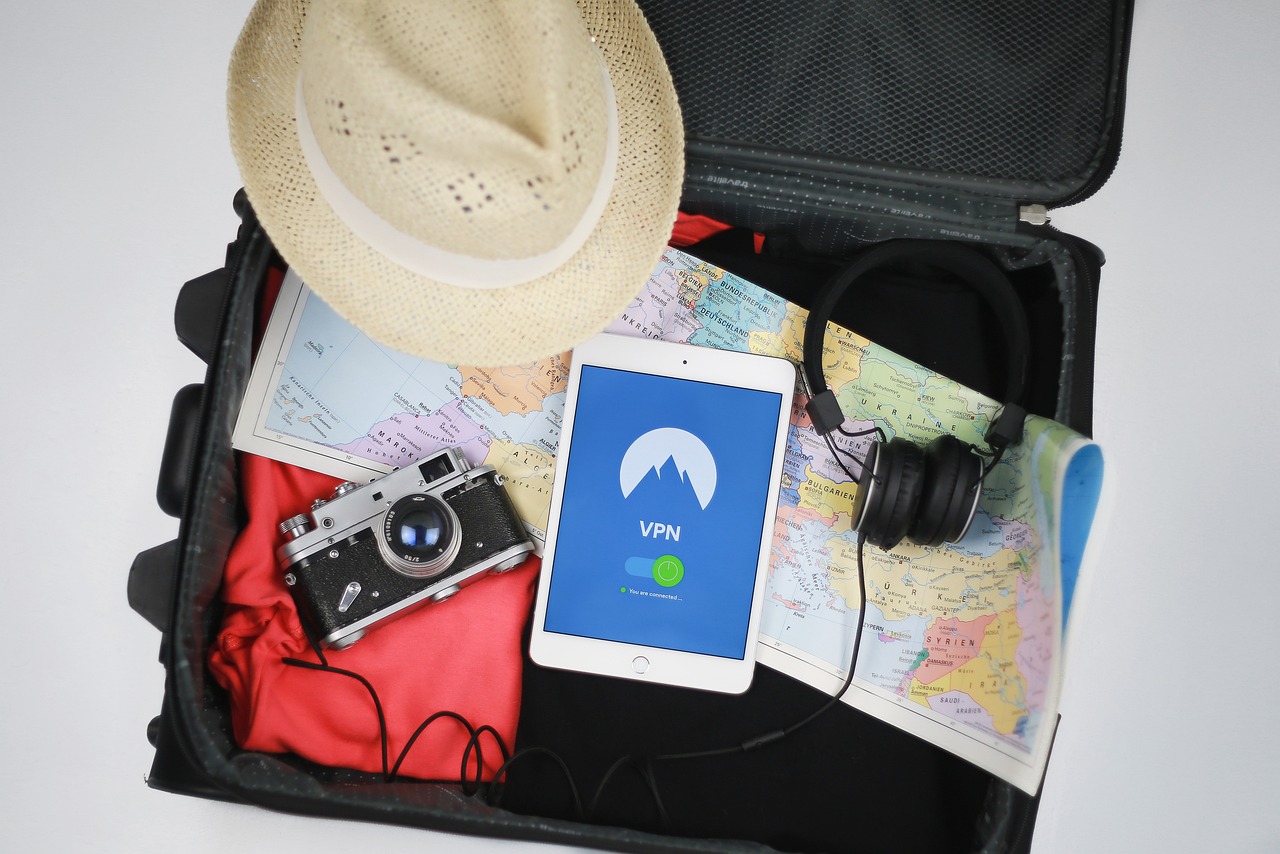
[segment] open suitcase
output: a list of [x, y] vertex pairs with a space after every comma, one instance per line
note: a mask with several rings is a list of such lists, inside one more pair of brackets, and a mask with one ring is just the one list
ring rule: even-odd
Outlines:
[[[912, 2], [640, 0], [671, 67], [686, 124], [687, 170], [681, 209], [735, 226], [689, 248], [689, 252], [805, 306], [840, 263], [867, 247], [892, 238], [946, 239], [976, 244], [1010, 274], [1029, 319], [1033, 343], [1028, 409], [1088, 434], [1091, 425], [1092, 367], [1100, 250], [1048, 226], [1048, 211], [1092, 195], [1108, 177], [1119, 152], [1131, 3], [1126, 0], [1085, 0], [1041, 6]], [[548, 793], [561, 785], [553, 769], [512, 790], [500, 809], [448, 782], [385, 782], [380, 776], [239, 749], [233, 740], [226, 698], [204, 666], [220, 620], [223, 563], [244, 521], [231, 434], [250, 372], [255, 318], [267, 272], [282, 265], [242, 193], [235, 200], [242, 224], [222, 268], [186, 283], [177, 298], [177, 337], [209, 365], [205, 383], [178, 391], [161, 467], [158, 502], [182, 522], [177, 539], [138, 554], [129, 576], [129, 603], [161, 631], [166, 680], [163, 707], [147, 732], [157, 751], [147, 784], [157, 789], [322, 816], [388, 822], [465, 833], [639, 851], [785, 850], [1028, 851], [1039, 801], [983, 771], [849, 707], [839, 706], [815, 721], [796, 749], [767, 756], [737, 757], [667, 783], [662, 796], [680, 814], [667, 823], [649, 807], [577, 821]], [[627, 685], [606, 686], [526, 665], [520, 739], [548, 742], [578, 767], [602, 769], [615, 750], [610, 733], [663, 729], [674, 713], [686, 728], [753, 734], [764, 720], [792, 720], [812, 710], [818, 693], [760, 665], [750, 692], [735, 698], [692, 696], [674, 689], [655, 701]], [[970, 387], [995, 393], [1003, 357], [980, 299], [943, 281], [884, 276], [866, 283], [859, 301], [845, 300], [835, 320]], [[606, 714], [595, 723], [558, 719], [561, 701], [591, 691]]]

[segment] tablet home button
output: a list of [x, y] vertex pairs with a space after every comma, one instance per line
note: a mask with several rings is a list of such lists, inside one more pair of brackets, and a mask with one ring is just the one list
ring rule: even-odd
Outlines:
[[637, 656], [632, 663], [634, 669], [637, 674], [644, 674], [648, 669], [650, 662], [645, 656]]

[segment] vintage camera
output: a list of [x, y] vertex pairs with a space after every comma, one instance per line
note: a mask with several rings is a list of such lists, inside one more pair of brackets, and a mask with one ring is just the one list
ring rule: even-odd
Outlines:
[[503, 487], [503, 477], [487, 464], [473, 468], [457, 449], [446, 449], [363, 486], [347, 481], [336, 488], [331, 498], [315, 500], [311, 514], [298, 515], [279, 524], [287, 540], [276, 554], [301, 615], [322, 645], [343, 648], [353, 645], [373, 625], [427, 603], [444, 601], [489, 572], [502, 572], [520, 565], [534, 546]]

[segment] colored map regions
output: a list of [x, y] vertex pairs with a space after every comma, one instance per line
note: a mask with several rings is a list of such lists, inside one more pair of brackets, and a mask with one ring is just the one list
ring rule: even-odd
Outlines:
[[[291, 326], [281, 343], [282, 357], [276, 364], [276, 388], [260, 429], [274, 441], [327, 448], [331, 473], [355, 478], [343, 461], [385, 473], [445, 447], [458, 446], [473, 464], [490, 463], [507, 478], [507, 488], [523, 520], [538, 536], [545, 533], [569, 362], [567, 352], [529, 365], [491, 369], [444, 364], [415, 358], [378, 344], [347, 323], [292, 276], [292, 301], [281, 292], [292, 313]], [[674, 250], [663, 257], [642, 292], [612, 325], [609, 331], [738, 350], [751, 350], [754, 338], [764, 333], [763, 345], [777, 347], [782, 323], [792, 321], [786, 301]]]
[[777, 349], [784, 343], [780, 333], [794, 307], [781, 298], [735, 276], [678, 250], [669, 249], [663, 256], [638, 296], [606, 330], [618, 334], [647, 337], [724, 349], [785, 355]]
[[548, 398], [565, 390], [570, 365], [569, 354], [563, 353], [530, 365], [491, 369], [474, 367], [460, 369], [462, 374], [468, 377], [462, 384], [460, 391], [463, 398], [479, 399], [503, 415], [523, 415], [544, 410]]
[[[1044, 619], [1051, 611], [1026, 593], [1040, 588], [1034, 572], [1042, 545], [1035, 533], [1036, 511], [1025, 446], [1016, 446], [985, 482], [982, 508], [964, 541], [954, 547], [922, 549], [905, 542], [888, 555], [869, 547], [864, 553], [869, 595], [867, 623], [879, 642], [864, 645], [857, 674], [895, 702], [908, 704], [939, 720], [972, 726], [1002, 748], [1028, 753], [1052, 668], [1056, 639]], [[850, 516], [861, 461], [875, 436], [833, 436], [838, 455], [814, 432], [798, 395], [783, 470], [783, 479], [762, 628], [763, 642], [835, 674], [846, 669], [859, 616], [856, 540]], [[728, 273], [675, 250], [669, 250], [642, 291], [609, 331], [799, 358], [806, 312]], [[921, 445], [946, 432], [977, 445], [1000, 404], [844, 329], [832, 325], [824, 346], [824, 372], [855, 432], [878, 427], [887, 437], [904, 436]], [[1002, 631], [998, 647], [985, 633], [992, 624]], [[1020, 629], [1028, 621], [1037, 623], [1038, 631], [1026, 636]]]
[[[1038, 572], [1042, 548], [1037, 504], [1050, 482], [1043, 468], [1034, 484], [1026, 445], [1015, 446], [984, 484], [982, 507], [963, 543], [926, 550], [904, 542], [888, 555], [870, 547], [864, 550], [868, 592], [867, 626], [878, 642], [863, 644], [857, 675], [896, 701], [915, 705], [937, 720], [974, 728], [993, 746], [1024, 756], [1033, 751], [1058, 643]], [[859, 613], [856, 539], [849, 516], [861, 461], [874, 437], [832, 436], [837, 454], [812, 429], [798, 397], [784, 467], [783, 486], [762, 630], [764, 643], [836, 675], [847, 669]], [[855, 433], [877, 427], [889, 438], [900, 435], [923, 445], [944, 432], [978, 445], [1000, 404], [850, 332], [833, 326], [824, 346], [824, 373]], [[776, 331], [751, 335], [751, 350], [794, 355], [802, 338], [804, 311], [792, 306]], [[1004, 642], [994, 647], [984, 630], [995, 624]], [[1036, 623], [1035, 633], [1021, 632], [1026, 623]]]
[[326, 304], [303, 289], [298, 293], [301, 310], [264, 426], [267, 431], [324, 446], [343, 458], [355, 458], [387, 472], [447, 447], [459, 447], [473, 465], [490, 464], [505, 475], [508, 492], [522, 518], [537, 536], [545, 532], [569, 361], [566, 353], [524, 366], [495, 370], [444, 364], [411, 357], [375, 343], [342, 320]]
[[[863, 459], [875, 436], [831, 436], [831, 445], [813, 431], [799, 393], [793, 405], [761, 632], [761, 660], [818, 685], [839, 684], [847, 670], [857, 626], [865, 626], [858, 664], [860, 707], [1003, 774], [1008, 768], [966, 745], [977, 744], [1032, 768], [1047, 751], [1045, 722], [1053, 723], [1063, 604], [1058, 567], [1056, 501], [1064, 462], [1083, 439], [1063, 426], [1032, 415], [1019, 442], [985, 478], [978, 514], [962, 543], [926, 549], [903, 542], [890, 553], [864, 548], [868, 604], [860, 615], [857, 544], [850, 514]], [[390, 469], [447, 445], [461, 446], [472, 463], [488, 462], [504, 473], [518, 512], [535, 533], [545, 531], [568, 366], [567, 354], [531, 365], [489, 370], [427, 362], [382, 348], [351, 328], [304, 290], [303, 313], [276, 369], [267, 429]], [[805, 310], [688, 254], [670, 248], [636, 298], [607, 329], [614, 333], [801, 359]], [[1000, 404], [833, 324], [824, 342], [823, 369], [853, 432], [877, 429], [887, 438], [902, 436], [922, 445], [945, 432], [978, 446]], [[946, 740], [952, 730], [965, 733], [959, 742]], [[1019, 784], [1039, 782], [1034, 769]]]
[[[838, 463], [823, 439], [813, 432], [799, 396], [793, 409], [793, 428], [785, 455], [782, 488], [762, 630], [765, 640], [801, 657], [838, 670], [846, 668], [858, 615], [856, 541], [849, 515], [855, 488], [851, 480], [874, 437], [834, 437], [843, 455]], [[914, 674], [933, 679], [942, 666], [938, 657], [921, 656], [926, 629], [941, 631], [962, 612], [978, 615], [972, 625], [984, 625], [1001, 607], [1013, 607], [1014, 577], [1021, 566], [1016, 552], [1027, 547], [1029, 529], [1012, 508], [1014, 489], [995, 489], [1004, 496], [1010, 519], [981, 516], [959, 562], [949, 549], [912, 557], [916, 575], [905, 573], [879, 586], [885, 602], [878, 616], [885, 648], [867, 656], [859, 674], [903, 702], [916, 702], [908, 689]], [[610, 331], [798, 358], [805, 312], [726, 273], [673, 250], [666, 255], [643, 291]], [[879, 426], [888, 436], [903, 435], [923, 444], [944, 431], [978, 443], [998, 404], [850, 333], [833, 328], [824, 357], [826, 375], [856, 430]], [[960, 701], [963, 685], [944, 703], [927, 707], [934, 715], [958, 722], [978, 721], [977, 727], [1024, 750], [1029, 746], [1021, 733], [1006, 736], [980, 721], [997, 716], [982, 707], [985, 697]], [[1004, 670], [1022, 666], [1010, 654]], [[1051, 660], [1050, 647], [1032, 660]], [[899, 661], [898, 649], [909, 651], [908, 661]], [[1030, 719], [1026, 708], [1018, 708], [1018, 719]]]
[[[926, 669], [938, 650], [931, 645], [926, 663], [915, 673], [907, 689], [912, 700], [932, 709], [938, 706], [947, 707], [937, 699], [945, 695], [959, 695], [986, 712], [993, 734], [1001, 737], [1018, 739], [1023, 737], [1032, 713], [1026, 693], [1026, 682], [1019, 671], [1013, 654], [1021, 642], [1021, 631], [1014, 610], [1009, 610], [983, 618], [975, 648], [970, 648], [965, 656], [957, 656], [957, 664], [936, 674]], [[943, 632], [934, 627], [934, 641]], [[974, 639], [965, 637], [964, 642], [974, 644]], [[970, 721], [982, 727], [978, 721]]]
[[845, 414], [862, 428], [874, 423], [886, 430], [889, 436], [902, 435], [924, 445], [939, 434], [949, 433], [966, 442], [981, 443], [982, 435], [999, 405], [993, 401], [921, 366], [907, 361], [851, 333], [842, 336], [828, 335], [829, 345], [824, 352], [826, 377]]

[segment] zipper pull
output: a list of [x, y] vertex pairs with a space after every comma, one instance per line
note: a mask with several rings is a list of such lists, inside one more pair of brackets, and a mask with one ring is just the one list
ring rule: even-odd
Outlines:
[[1046, 206], [1042, 204], [1030, 204], [1019, 207], [1019, 221], [1035, 226], [1043, 226], [1049, 224], [1051, 220]]

